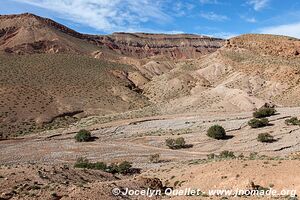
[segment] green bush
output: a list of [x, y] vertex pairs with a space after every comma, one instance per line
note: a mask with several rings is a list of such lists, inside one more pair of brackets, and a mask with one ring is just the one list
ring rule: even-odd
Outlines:
[[88, 159], [84, 158], [79, 158], [74, 165], [75, 168], [79, 168], [90, 169], [100, 170], [115, 174], [116, 173], [124, 174], [128, 173], [132, 166], [132, 163], [128, 162], [129, 161], [124, 161], [118, 164], [116, 163], [112, 163], [111, 165], [107, 165], [107, 164], [103, 162], [99, 162], [93, 163], [88, 161]]
[[75, 140], [79, 142], [85, 142], [90, 141], [92, 137], [91, 138], [91, 134], [90, 131], [86, 130], [82, 129], [84, 130], [80, 130], [75, 136]]
[[269, 125], [269, 122], [267, 118], [263, 118], [261, 119], [253, 118], [255, 119], [251, 119], [248, 123], [249, 126], [253, 128], [257, 128], [264, 127]]
[[132, 166], [132, 163], [127, 161], [125, 161], [121, 162], [118, 166], [118, 173], [126, 174]]
[[225, 129], [221, 126], [217, 125], [213, 125], [215, 126], [211, 126], [208, 130], [207, 132], [207, 136], [208, 136], [215, 139], [225, 139], [226, 137], [226, 133]]
[[175, 143], [175, 139], [169, 138], [168, 137], [165, 141], [166, 144], [169, 148], [174, 149]]
[[80, 159], [79, 157], [74, 165], [75, 168], [79, 168], [94, 169], [101, 170], [105, 171], [107, 169], [107, 165], [105, 163], [101, 162], [92, 163], [87, 160], [89, 159], [83, 158], [81, 157]]
[[88, 159], [81, 157], [80, 158], [79, 157], [74, 165], [74, 167], [79, 168], [88, 168], [88, 165], [89, 163]]
[[105, 171], [107, 167], [106, 163], [102, 162], [96, 162], [94, 165], [94, 169], [101, 170]]
[[271, 116], [275, 114], [276, 112], [277, 111], [273, 108], [272, 108], [263, 107], [259, 109], [253, 113], [253, 117], [256, 118], [263, 118]]
[[260, 133], [257, 138], [258, 141], [265, 143], [273, 142], [274, 141], [274, 137], [268, 133]]
[[227, 150], [223, 151], [219, 154], [220, 159], [221, 158], [235, 158], [235, 156], [233, 152], [229, 151], [225, 151]]
[[258, 133], [257, 140], [257, 141], [262, 142], [273, 142], [274, 141], [274, 137], [268, 133], [260, 133], [259, 135]]
[[106, 171], [113, 174], [120, 173], [120, 174], [124, 174], [128, 173], [132, 166], [132, 163], [131, 163], [127, 161], [124, 161], [119, 164], [115, 163], [112, 163], [109, 167], [108, 165]]
[[165, 140], [167, 141], [165, 141], [167, 146], [171, 149], [177, 149], [184, 148], [186, 147], [186, 143], [183, 137], [180, 137], [176, 139], [169, 138]]
[[297, 117], [293, 117], [289, 119], [286, 119], [285, 122], [287, 125], [300, 125], [300, 121]]

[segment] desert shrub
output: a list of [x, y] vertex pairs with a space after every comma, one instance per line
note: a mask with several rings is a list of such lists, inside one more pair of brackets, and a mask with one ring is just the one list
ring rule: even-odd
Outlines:
[[132, 166], [132, 163], [127, 161], [124, 161], [119, 164], [117, 170], [118, 168], [118, 173], [126, 174]]
[[92, 163], [87, 160], [89, 159], [83, 158], [81, 157], [80, 159], [79, 157], [74, 165], [75, 168], [79, 168], [94, 169], [101, 170], [105, 171], [107, 169], [107, 165], [105, 163], [101, 162]]
[[213, 159], [217, 157], [214, 153], [209, 154], [207, 155], [207, 159]]
[[226, 151], [222, 151], [219, 155], [220, 158], [235, 158], [235, 156], [233, 152], [225, 150]]
[[86, 142], [91, 140], [91, 135], [90, 131], [83, 129], [79, 131], [75, 136], [75, 140], [79, 142]]
[[213, 153], [207, 155], [207, 159], [211, 160], [212, 159], [224, 159], [228, 158], [232, 159], [237, 157], [234, 155], [234, 152], [228, 151], [226, 150], [221, 152], [219, 153], [221, 154], [217, 155]]
[[251, 152], [249, 155], [249, 159], [252, 160], [254, 160], [258, 158], [259, 156], [257, 152]]
[[170, 148], [173, 148], [175, 145], [175, 139], [169, 138], [168, 137], [165, 141], [166, 145]]
[[300, 121], [297, 117], [293, 117], [289, 119], [286, 119], [285, 122], [287, 125], [300, 125]]
[[259, 109], [253, 113], [253, 117], [258, 118], [263, 118], [271, 116], [275, 114], [276, 112], [277, 111], [273, 108], [272, 108], [263, 107]]
[[150, 155], [149, 160], [150, 162], [155, 163], [159, 163], [160, 159], [160, 154], [156, 153], [158, 154], [154, 154]]
[[132, 163], [127, 161], [124, 161], [119, 164], [115, 163], [113, 163], [109, 166], [108, 166], [106, 171], [113, 174], [120, 173], [120, 174], [124, 174], [128, 173], [132, 166]]
[[114, 174], [119, 172], [118, 164], [116, 163], [112, 163], [111, 165], [107, 167], [106, 171], [110, 173]]
[[105, 171], [107, 168], [107, 167], [106, 163], [102, 162], [97, 162], [95, 163], [94, 164], [94, 169], [101, 170]]
[[79, 168], [88, 168], [89, 163], [88, 159], [81, 157], [80, 158], [79, 157], [74, 165], [74, 167]]
[[132, 166], [132, 163], [128, 162], [129, 161], [124, 161], [118, 164], [117, 163], [113, 163], [110, 165], [105, 164], [107, 163], [101, 162], [95, 162], [97, 163], [89, 162], [89, 160], [85, 158], [80, 158], [79, 157], [74, 165], [75, 168], [79, 168], [90, 169], [100, 170], [115, 174], [115, 173], [119, 173], [124, 174], [128, 173]]
[[175, 140], [175, 144], [181, 147], [184, 147], [186, 143], [183, 137], [180, 137]]
[[169, 138], [165, 140], [167, 141], [165, 141], [167, 146], [171, 149], [177, 149], [184, 148], [186, 147], [186, 143], [183, 137], [180, 137], [176, 139]]
[[215, 126], [211, 126], [208, 130], [207, 132], [207, 136], [208, 136], [215, 139], [225, 139], [226, 135], [226, 131], [225, 130], [222, 126], [218, 125], [213, 125]]
[[260, 133], [257, 138], [258, 141], [261, 142], [267, 143], [272, 142], [274, 141], [274, 137], [268, 133]]
[[269, 122], [267, 118], [257, 119], [258, 118], [255, 118], [251, 119], [248, 123], [249, 126], [253, 128], [258, 128], [263, 127], [269, 125]]

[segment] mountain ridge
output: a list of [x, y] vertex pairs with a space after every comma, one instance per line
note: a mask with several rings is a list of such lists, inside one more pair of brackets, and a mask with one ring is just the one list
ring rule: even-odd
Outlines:
[[[112, 51], [119, 55], [122, 55], [143, 58], [153, 56], [163, 56], [171, 58], [196, 58], [214, 51], [224, 45], [224, 40], [205, 36], [189, 34], [160, 34], [138, 33], [129, 33], [119, 32], [108, 35], [100, 35], [82, 34], [50, 19], [41, 17], [30, 13], [23, 13], [25, 14], [13, 15], [1, 15], [0, 18], [0, 45], [0, 49], [6, 49], [6, 51], [11, 53], [16, 52], [20, 54], [32, 53], [29, 48], [28, 50], [21, 48], [25, 43], [32, 44], [37, 43], [37, 45], [31, 45], [33, 50], [41, 41], [45, 47], [41, 47], [40, 52], [47, 52], [47, 50], [42, 50], [54, 48], [54, 52], [68, 51], [79, 52], [82, 45], [77, 46], [73, 44], [69, 45], [64, 43], [60, 48], [58, 43], [52, 42], [56, 39], [61, 37], [56, 37], [58, 33], [53, 33], [53, 35], [48, 35], [55, 30], [94, 45], [96, 49], [100, 47], [109, 50], [102, 50], [105, 51]], [[34, 30], [35, 38], [30, 38], [26, 33], [31, 31]], [[47, 33], [41, 32], [41, 29], [48, 29]], [[85, 54], [93, 54], [92, 51], [85, 52]], [[17, 36], [21, 39], [13, 41], [13, 40]], [[28, 38], [22, 41], [22, 38]], [[9, 44], [5, 41], [9, 40]], [[52, 46], [50, 48], [46, 46]]]

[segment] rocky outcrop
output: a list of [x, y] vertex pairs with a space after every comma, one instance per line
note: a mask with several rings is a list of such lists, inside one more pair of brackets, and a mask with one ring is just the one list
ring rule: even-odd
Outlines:
[[223, 45], [224, 41], [221, 39], [197, 35], [183, 34], [170, 35], [166, 34], [158, 34], [136, 33], [113, 33], [112, 35], [100, 36], [98, 38], [99, 41], [108, 47], [120, 53], [128, 56], [132, 56], [140, 58], [155, 56], [162, 56], [170, 58], [197, 58], [201, 56], [215, 51]]

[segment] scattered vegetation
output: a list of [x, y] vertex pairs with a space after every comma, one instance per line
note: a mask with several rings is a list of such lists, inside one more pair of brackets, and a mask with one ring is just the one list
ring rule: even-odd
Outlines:
[[180, 137], [176, 139], [174, 139], [170, 138], [166, 139], [166, 145], [171, 149], [177, 149], [184, 148], [184, 147], [186, 143], [184, 139], [185, 138]]
[[[41, 125], [36, 123], [35, 119], [43, 115], [48, 119], [53, 119], [57, 113], [53, 113], [58, 98], [63, 102], [67, 102], [71, 110], [75, 109], [85, 109], [91, 105], [101, 108], [115, 110], [117, 105], [125, 103], [117, 97], [112, 96], [111, 90], [106, 89], [109, 86], [123, 89], [136, 96], [136, 101], [128, 103], [131, 109], [139, 108], [147, 104], [147, 101], [134, 91], [130, 91], [126, 86], [127, 81], [118, 78], [110, 72], [111, 70], [128, 71], [133, 68], [128, 65], [120, 64], [103, 60], [99, 60], [76, 54], [50, 54], [14, 55], [14, 59], [6, 55], [0, 55], [0, 85], [6, 85], [5, 93], [0, 96], [0, 106], [1, 108], [0, 119], [9, 117], [17, 120], [13, 123], [0, 121], [0, 137], [5, 138], [9, 136], [16, 136], [39, 132], [46, 130], [65, 127], [77, 121], [77, 116], [59, 117], [61, 118], [50, 123], [46, 122]], [[78, 107], [78, 102], [83, 102], [82, 106]], [[63, 112], [69, 109], [61, 111]]]
[[222, 126], [218, 125], [213, 125], [215, 126], [212, 126], [209, 128], [207, 132], [207, 136], [208, 136], [215, 139], [225, 139], [226, 137], [226, 132], [224, 128]]
[[234, 152], [225, 150], [226, 151], [222, 151], [219, 155], [220, 158], [235, 158], [236, 156], [235, 157]]
[[248, 123], [248, 125], [252, 128], [259, 128], [264, 127], [269, 125], [269, 122], [267, 118], [257, 119], [258, 118], [255, 118], [251, 119]]
[[155, 154], [150, 155], [149, 160], [151, 163], [159, 163], [160, 161], [160, 154], [157, 153]]
[[192, 130], [190, 128], [176, 129], [175, 130], [171, 129], [166, 130], [161, 128], [158, 128], [160, 129], [144, 132], [145, 133], [141, 133], [137, 136], [141, 137], [146, 136], [154, 136], [171, 135], [179, 135], [177, 136], [182, 135], [192, 133]]
[[92, 163], [88, 161], [88, 159], [80, 157], [80, 159], [79, 157], [74, 165], [75, 168], [79, 168], [94, 169], [101, 170], [105, 171], [107, 169], [107, 165], [105, 163], [101, 162]]
[[275, 114], [276, 112], [277, 111], [273, 108], [263, 107], [259, 109], [253, 113], [253, 117], [256, 118], [263, 118], [271, 116]]
[[260, 133], [257, 138], [258, 141], [260, 142], [267, 143], [274, 142], [274, 137], [268, 133]]
[[92, 163], [94, 162], [89, 162], [89, 160], [81, 157], [80, 159], [79, 157], [74, 165], [75, 168], [77, 168], [92, 169], [105, 171], [109, 173], [116, 174], [116, 173], [123, 174], [129, 174], [132, 168], [132, 163], [128, 162], [129, 161], [124, 161], [118, 164], [117, 163], [113, 163], [110, 165], [105, 164], [107, 163], [102, 162], [98, 162]]
[[107, 171], [114, 174], [116, 173], [125, 174], [129, 173], [132, 166], [132, 163], [127, 161], [124, 161], [118, 164], [114, 163], [109, 166], [108, 165], [108, 169]]
[[252, 160], [254, 160], [258, 158], [259, 156], [257, 152], [251, 152], [249, 155], [249, 159]]
[[225, 150], [225, 151], [220, 152], [220, 154], [219, 155], [213, 154], [215, 153], [209, 154], [207, 155], [207, 159], [211, 160], [214, 159], [233, 159], [237, 157], [234, 155], [234, 152]]
[[174, 139], [170, 138], [166, 139], [166, 141], [165, 142], [167, 146], [171, 149], [175, 149], [188, 148], [192, 147], [192, 145], [187, 145], [183, 137], [181, 137]]
[[286, 119], [285, 122], [287, 125], [300, 125], [300, 120], [296, 117], [291, 117], [293, 118]]
[[[265, 160], [267, 161], [272, 160], [276, 160], [280, 161], [278, 162], [280, 165], [281, 161], [280, 163], [281, 160], [290, 159], [299, 160], [300, 158], [300, 157], [284, 157], [274, 156], [276, 157], [264, 155], [260, 155], [256, 152], [251, 152], [250, 154], [246, 155], [245, 155], [242, 153], [236, 156], [234, 152], [228, 151], [223, 151], [218, 154], [216, 154], [212, 153], [207, 155], [207, 159], [197, 159], [189, 161], [189, 164], [203, 164], [215, 161], [230, 160], [236, 159], [239, 160]], [[248, 166], [249, 165], [245, 164], [244, 167]]]
[[75, 136], [75, 140], [78, 142], [86, 142], [91, 141], [92, 138], [91, 133], [90, 131], [83, 129], [79, 131]]

